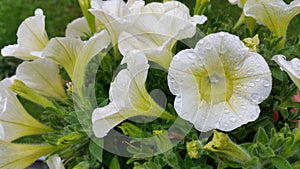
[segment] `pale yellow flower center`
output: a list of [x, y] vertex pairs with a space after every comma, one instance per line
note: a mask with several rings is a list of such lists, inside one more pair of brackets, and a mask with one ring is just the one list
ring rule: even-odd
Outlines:
[[200, 91], [201, 100], [205, 100], [208, 104], [216, 104], [224, 101], [228, 101], [231, 97], [233, 92], [233, 86], [232, 82], [228, 77], [225, 72], [214, 72], [210, 73], [206, 72], [205, 73], [199, 74], [198, 77], [199, 93]]

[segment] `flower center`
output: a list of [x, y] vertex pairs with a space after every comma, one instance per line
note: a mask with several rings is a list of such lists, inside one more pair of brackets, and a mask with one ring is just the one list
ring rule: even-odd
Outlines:
[[228, 101], [230, 99], [233, 92], [233, 86], [231, 81], [227, 76], [225, 72], [215, 72], [211, 73], [205, 72], [207, 73], [202, 74], [199, 79], [198, 82], [199, 86], [199, 90], [201, 98], [201, 100], [205, 100], [208, 104], [216, 104], [224, 101]]

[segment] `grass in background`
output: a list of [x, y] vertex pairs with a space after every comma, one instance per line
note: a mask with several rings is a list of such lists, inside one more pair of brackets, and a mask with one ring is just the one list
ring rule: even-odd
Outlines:
[[[19, 26], [22, 21], [26, 18], [34, 15], [34, 10], [37, 8], [42, 8], [46, 17], [46, 30], [48, 34], [49, 38], [57, 36], [64, 36], [65, 29], [68, 23], [77, 17], [82, 15], [78, 4], [77, 0], [12, 0], [0, 0], [0, 49], [9, 44], [15, 44], [17, 41], [16, 33]], [[21, 60], [10, 57], [5, 57], [0, 56], [0, 79], [13, 75], [17, 66], [21, 61]]]

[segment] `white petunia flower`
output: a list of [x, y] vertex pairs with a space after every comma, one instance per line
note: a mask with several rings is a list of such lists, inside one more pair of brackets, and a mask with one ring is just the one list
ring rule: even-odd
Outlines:
[[54, 131], [52, 129], [42, 124], [27, 113], [27, 112], [17, 98], [15, 94], [2, 84], [2, 80], [0, 83], [0, 139], [6, 141], [11, 141], [20, 137], [24, 136], [37, 134], [46, 133], [50, 131]]
[[13, 45], [9, 45], [5, 47], [1, 50], [1, 54], [4, 56], [14, 56], [21, 59], [26, 60], [32, 60], [41, 57], [41, 53], [46, 46], [48, 42], [48, 38], [47, 34], [45, 30], [45, 16], [43, 15], [43, 11], [40, 9], [36, 9], [35, 12], [35, 16], [33, 16], [29, 17], [22, 22], [18, 29], [17, 33], [18, 41], [17, 39], [17, 44]]
[[67, 37], [61, 38], [55, 38], [51, 39], [49, 43], [45, 49], [43, 53], [43, 57], [52, 59], [57, 63], [61, 65], [66, 71], [76, 87], [79, 88], [83, 86], [84, 80], [84, 75], [86, 67], [92, 58], [108, 46], [111, 42], [108, 34], [105, 30], [95, 34], [87, 41], [81, 41], [80, 39]]
[[287, 72], [289, 76], [296, 85], [299, 89], [300, 87], [300, 60], [298, 58], [294, 58], [290, 61], [286, 61], [286, 60], [285, 56], [281, 55], [276, 55], [274, 56], [273, 56], [272, 60], [276, 62], [280, 67], [283, 71]]
[[96, 108], [93, 112], [92, 116], [93, 130], [96, 137], [104, 137], [110, 130], [123, 121], [131, 117], [138, 116], [151, 116], [158, 117], [162, 114], [162, 115], [166, 115], [165, 118], [173, 118], [163, 113], [166, 111], [158, 105], [151, 97], [147, 91], [145, 87], [145, 83], [149, 66], [146, 58], [143, 52], [136, 51], [132, 51], [131, 53], [123, 58], [122, 63], [127, 63], [127, 68], [120, 71], [111, 84], [109, 92], [110, 102], [107, 106], [100, 108]]
[[0, 168], [5, 169], [20, 169], [25, 168], [32, 164], [33, 163], [39, 158], [44, 155], [46, 155], [52, 151], [55, 150], [55, 147], [47, 145], [39, 145], [19, 144], [9, 143], [2, 140], [0, 140]]
[[112, 44], [115, 45], [117, 44], [120, 33], [124, 30], [129, 26], [131, 26], [131, 25], [138, 15], [137, 15], [144, 4], [145, 2], [142, 0], [130, 0], [126, 3], [122, 0], [106, 0], [108, 1], [100, 0], [92, 0], [91, 3], [91, 7], [90, 11], [95, 17], [97, 19], [103, 24], [105, 25], [105, 27], [109, 34], [111, 38]]
[[202, 24], [208, 19], [204, 16], [200, 16], [196, 15], [191, 17], [189, 13], [189, 9], [183, 4], [177, 1], [169, 1], [164, 3], [160, 3], [156, 2], [150, 3], [142, 7], [141, 13], [137, 19], [133, 22], [133, 26], [128, 28], [122, 33], [120, 35], [118, 43], [120, 52], [124, 55], [132, 50], [142, 50], [146, 55], [149, 60], [155, 62], [167, 70], [172, 59], [172, 49], [177, 40], [179, 40], [192, 37], [196, 32], [196, 24]]
[[45, 96], [52, 97], [59, 99], [67, 98], [66, 97], [66, 96], [63, 85], [62, 79], [59, 73], [59, 69], [58, 65], [51, 60], [47, 58], [40, 58], [30, 62], [26, 61], [22, 63], [17, 67], [16, 74], [16, 79], [20, 80], [26, 84], [29, 87], [33, 89], [37, 92]]
[[300, 2], [299, 0], [295, 0], [290, 3], [291, 4], [287, 4], [282, 0], [248, 0], [245, 4], [243, 9], [245, 16], [251, 17], [253, 18], [258, 22], [266, 26], [274, 33], [279, 37], [283, 37], [284, 38], [281, 42], [281, 47], [283, 47], [288, 26], [290, 21], [298, 14], [300, 13]]
[[170, 65], [168, 77], [168, 84], [171, 91], [176, 96], [174, 106], [180, 117], [194, 124], [195, 128], [204, 132], [213, 129], [219, 129], [225, 131], [230, 131], [244, 124], [256, 120], [260, 112], [258, 104], [268, 97], [271, 90], [271, 74], [268, 66], [265, 60], [259, 54], [247, 51], [250, 50], [240, 41], [238, 37], [224, 32], [211, 34], [200, 40], [194, 49], [190, 49], [184, 50], [175, 55]]

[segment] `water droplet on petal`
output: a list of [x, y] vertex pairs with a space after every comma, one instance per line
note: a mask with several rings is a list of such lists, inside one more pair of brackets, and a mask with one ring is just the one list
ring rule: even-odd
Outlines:
[[260, 63], [257, 63], [256, 66], [259, 67], [261, 66]]
[[194, 60], [196, 57], [195, 53], [190, 51], [190, 52], [187, 53], [188, 58], [192, 60]]
[[224, 32], [220, 32], [220, 36], [223, 37], [224, 37], [225, 33]]
[[254, 87], [255, 85], [255, 83], [249, 83], [250, 88], [251, 87]]
[[260, 78], [255, 79], [256, 82], [259, 82], [260, 80]]
[[246, 109], [248, 108], [244, 105], [242, 105], [241, 107], [242, 109]]
[[265, 82], [264, 80], [263, 84], [265, 87], [269, 87], [271, 85], [269, 80], [265, 79]]
[[230, 121], [233, 122], [233, 123], [237, 121], [237, 118], [235, 116], [231, 116], [233, 117], [230, 117]]
[[255, 70], [251, 69], [247, 71], [247, 75], [251, 75], [255, 72], [253, 71]]
[[251, 95], [252, 101], [257, 104], [258, 103], [260, 103], [261, 99], [260, 95], [258, 93], [254, 93], [252, 94]]

